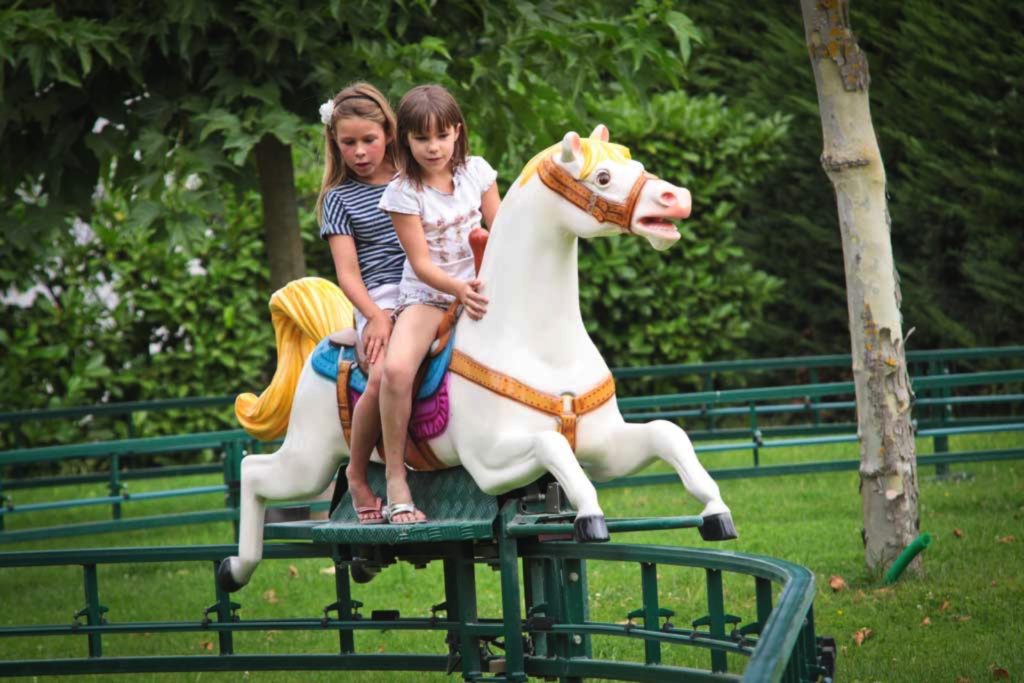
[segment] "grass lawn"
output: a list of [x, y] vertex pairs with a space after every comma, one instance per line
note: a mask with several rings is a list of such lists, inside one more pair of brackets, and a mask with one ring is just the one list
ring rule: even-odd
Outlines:
[[[1024, 607], [1024, 461], [952, 466], [953, 473], [969, 472], [970, 478], [935, 481], [931, 467], [919, 471], [921, 528], [935, 538], [923, 556], [923, 571], [886, 588], [864, 569], [857, 473], [852, 472], [720, 481], [723, 495], [732, 509], [741, 538], [718, 547], [801, 563], [815, 572], [818, 587], [815, 608], [818, 634], [834, 635], [839, 645], [837, 680], [851, 682], [1024, 681], [1024, 627], [1015, 611]], [[118, 565], [99, 568], [101, 597], [110, 622], [195, 619], [214, 601], [212, 571], [199, 563], [166, 565]], [[249, 586], [236, 595], [242, 618], [317, 617], [334, 596], [326, 560], [265, 561]], [[0, 624], [67, 623], [83, 603], [80, 568], [0, 570]], [[441, 566], [434, 562], [422, 571], [403, 563], [388, 568], [370, 584], [354, 586], [354, 597], [371, 609], [400, 609], [403, 616], [428, 616], [430, 606], [444, 599]], [[220, 523], [0, 546], [0, 551], [81, 547], [231, 543], [231, 525]], [[593, 563], [588, 565], [592, 619], [619, 622], [641, 604], [639, 570], [635, 564]], [[600, 491], [602, 504], [610, 517], [696, 514], [700, 508], [677, 484]], [[246, 674], [171, 674], [131, 676], [131, 680], [402, 681], [446, 680], [441, 674], [401, 673], [257, 672]], [[104, 636], [105, 655], [200, 654], [216, 649], [212, 633]], [[698, 570], [659, 568], [660, 603], [676, 612], [673, 622], [681, 626], [706, 613], [703, 578]], [[335, 652], [338, 644], [335, 632], [236, 633], [235, 652]], [[85, 656], [85, 637], [0, 638], [0, 658], [11, 659]], [[363, 652], [446, 652], [442, 633], [358, 632], [357, 649]], [[762, 463], [857, 458], [855, 443], [800, 450], [763, 451]], [[8, 518], [8, 529], [105, 518], [110, 508], [100, 507]], [[126, 505], [126, 517], [222, 506], [219, 495]], [[754, 612], [752, 582], [726, 576], [726, 610], [751, 622]], [[620, 535], [614, 542], [705, 546], [694, 530]], [[1024, 435], [1012, 434], [952, 438], [953, 450], [1020, 447]], [[498, 575], [483, 567], [477, 569], [480, 615], [498, 615]], [[641, 659], [642, 644], [595, 637], [595, 655], [621, 659]], [[707, 666], [707, 654], [663, 647], [666, 662]], [[709, 469], [749, 463], [749, 455], [707, 455], [702, 458]], [[102, 495], [101, 487], [61, 489], [60, 497]], [[54, 498], [54, 492], [18, 492], [18, 503]], [[132, 482], [133, 492], [168, 486], [166, 482]], [[192, 477], [174, 487], [215, 483], [216, 478]], [[832, 576], [842, 577], [847, 588], [836, 592], [828, 585]], [[919, 453], [930, 453], [930, 441], [920, 440]], [[730, 660], [731, 671], [742, 670], [743, 660]], [[854, 634], [871, 632], [859, 645]]]

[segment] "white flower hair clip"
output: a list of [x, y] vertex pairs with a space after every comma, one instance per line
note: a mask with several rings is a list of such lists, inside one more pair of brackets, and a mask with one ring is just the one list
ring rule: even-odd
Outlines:
[[320, 105], [319, 110], [321, 120], [324, 125], [329, 125], [333, 116], [334, 108], [333, 99], [330, 99]]

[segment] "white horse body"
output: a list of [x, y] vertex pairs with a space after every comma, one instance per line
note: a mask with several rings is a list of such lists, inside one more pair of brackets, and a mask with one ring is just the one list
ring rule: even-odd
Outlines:
[[[537, 175], [513, 185], [503, 201], [492, 229], [480, 273], [489, 301], [487, 316], [476, 322], [464, 315], [455, 331], [455, 348], [479, 363], [542, 392], [555, 396], [584, 394], [608, 378], [609, 369], [585, 329], [578, 303], [577, 239], [621, 233], [621, 228], [598, 220], [549, 189]], [[682, 429], [666, 420], [642, 424], [625, 423], [613, 399], [577, 419], [576, 453], [558, 430], [556, 418], [501, 396], [453, 372], [449, 379], [451, 414], [447, 431], [429, 443], [434, 453], [445, 465], [463, 465], [485, 493], [499, 494], [531, 482], [547, 470], [556, 478], [577, 511], [577, 529], [597, 531], [589, 540], [606, 540], [603, 517], [591, 479], [604, 480], [627, 475], [659, 456], [674, 466], [688, 492], [704, 505], [705, 538], [722, 539], [735, 537], [729, 510]], [[272, 455], [249, 455], [242, 462], [239, 556], [224, 561], [220, 573], [222, 586], [233, 591], [247, 582], [262, 556], [264, 502], [317, 495], [327, 486], [348, 451], [338, 419], [334, 384], [314, 373], [308, 359], [298, 382], [285, 443]], [[686, 190], [652, 178], [639, 191], [628, 230], [646, 237], [657, 248], [666, 248], [679, 237], [669, 220], [687, 217], [691, 198]], [[607, 201], [623, 203], [644, 168], [636, 162], [601, 163], [581, 180], [583, 161], [580, 137], [570, 132], [553, 160]], [[607, 144], [607, 129], [600, 125], [587, 143]]]

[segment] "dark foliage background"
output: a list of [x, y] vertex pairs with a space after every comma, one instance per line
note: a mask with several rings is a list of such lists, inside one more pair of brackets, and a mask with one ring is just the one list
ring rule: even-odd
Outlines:
[[[273, 336], [265, 306], [270, 294], [251, 150], [261, 135], [272, 134], [292, 145], [309, 273], [334, 279], [327, 251], [317, 239], [312, 213], [322, 164], [316, 105], [352, 79], [372, 79], [396, 99], [411, 84], [434, 80], [449, 86], [467, 111], [474, 150], [498, 166], [503, 186], [512, 181], [527, 158], [572, 128], [587, 133], [600, 121], [652, 171], [692, 189], [696, 208], [675, 248], [658, 254], [638, 240], [608, 239], [581, 246], [581, 302], [592, 333], [613, 366], [849, 351], [843, 271], [832, 190], [818, 163], [822, 138], [797, 3], [681, 3], [647, 0], [628, 6], [605, 0], [452, 6], [364, 2], [356, 13], [340, 2], [296, 6], [253, 0], [244, 3], [152, 4], [143, 15], [103, 16], [111, 6], [27, 2], [0, 10], [0, 150], [3, 154], [0, 250], [0, 411], [261, 390], [273, 370]], [[1024, 341], [1024, 231], [1021, 79], [1024, 73], [1023, 10], [1011, 4], [907, 1], [854, 6], [853, 25], [871, 62], [873, 115], [888, 173], [893, 240], [902, 281], [905, 329], [916, 328], [909, 348], [994, 345]], [[154, 415], [141, 420], [138, 436], [232, 425], [230, 410], [194, 418]], [[122, 426], [60, 425], [25, 427], [36, 444], [124, 435]], [[98, 134], [90, 131], [99, 115], [112, 122]], [[232, 60], [222, 59], [225, 44], [241, 46]]]
[[[853, 5], [850, 20], [870, 63], [872, 115], [887, 173], [894, 254], [902, 285], [904, 330], [915, 329], [908, 348], [1006, 345], [1024, 341], [1024, 222], [1024, 141], [1018, 131], [1024, 116], [1024, 9], [1017, 3], [909, 0]], [[694, 82], [760, 114], [781, 112], [793, 118], [784, 142], [785, 160], [774, 178], [755, 187], [737, 238], [756, 267], [785, 280], [784, 293], [769, 306], [764, 319], [755, 323], [745, 347], [750, 354], [841, 353], [849, 350], [842, 255], [833, 194], [818, 161], [822, 146], [815, 91], [808, 66], [798, 3], [692, 3], [683, 8], [705, 30], [706, 46], [695, 63]]]

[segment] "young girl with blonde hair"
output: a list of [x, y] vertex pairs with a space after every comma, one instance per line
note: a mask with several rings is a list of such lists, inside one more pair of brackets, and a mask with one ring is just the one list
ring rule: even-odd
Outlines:
[[356, 329], [369, 370], [366, 389], [353, 411], [349, 463], [346, 470], [349, 489], [360, 523], [375, 524], [384, 522], [381, 499], [369, 488], [366, 470], [371, 453], [380, 435], [380, 412], [379, 397], [382, 368], [392, 330], [391, 314], [396, 304], [405, 256], [389, 216], [377, 206], [397, 167], [397, 129], [395, 115], [385, 96], [375, 87], [366, 83], [355, 83], [340, 91], [319, 108], [324, 127], [325, 165], [322, 184], [316, 207], [321, 237], [328, 242], [341, 289], [355, 308]]
[[414, 504], [406, 480], [404, 460], [414, 378], [449, 304], [457, 299], [471, 318], [478, 319], [486, 313], [487, 298], [483, 295], [483, 282], [476, 277], [468, 236], [474, 228], [492, 224], [500, 202], [494, 169], [482, 158], [469, 156], [465, 120], [454, 98], [440, 85], [426, 85], [413, 88], [402, 99], [398, 108], [398, 152], [401, 175], [390, 183], [378, 206], [389, 212], [407, 258], [404, 264], [396, 311], [396, 320], [382, 378], [380, 399], [386, 468], [388, 505], [384, 513], [392, 524], [424, 522], [425, 516]]

